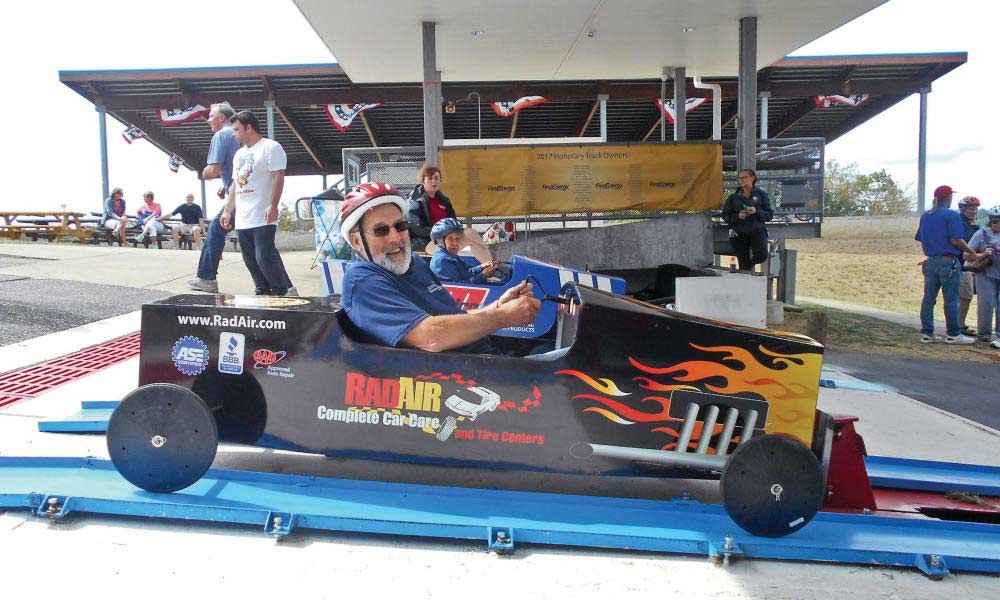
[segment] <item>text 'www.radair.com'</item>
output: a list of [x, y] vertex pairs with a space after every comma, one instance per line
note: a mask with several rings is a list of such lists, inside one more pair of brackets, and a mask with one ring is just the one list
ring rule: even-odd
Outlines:
[[225, 317], [221, 315], [202, 316], [178, 315], [177, 318], [180, 325], [186, 325], [252, 329], [277, 330], [286, 330], [286, 322], [282, 320], [257, 319], [241, 315], [236, 315], [229, 317]]

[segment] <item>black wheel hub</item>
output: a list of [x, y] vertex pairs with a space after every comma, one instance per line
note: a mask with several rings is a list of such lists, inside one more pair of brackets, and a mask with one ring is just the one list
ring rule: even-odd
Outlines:
[[825, 483], [821, 465], [813, 453], [799, 441], [785, 435], [766, 435], [752, 440], [738, 447], [728, 460], [721, 476], [721, 489], [724, 505], [730, 517], [743, 529], [754, 535], [765, 537], [780, 537], [796, 531], [807, 524], [820, 508], [825, 494]]
[[126, 480], [143, 489], [155, 492], [171, 492], [188, 487], [201, 478], [211, 465], [215, 457], [218, 444], [218, 433], [213, 413], [197, 394], [185, 388], [171, 384], [151, 384], [139, 388], [126, 396], [110, 417], [106, 438], [110, 457], [118, 471]]

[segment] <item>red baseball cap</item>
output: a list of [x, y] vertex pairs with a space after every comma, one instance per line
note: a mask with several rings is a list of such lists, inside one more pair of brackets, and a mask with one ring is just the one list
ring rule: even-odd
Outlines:
[[956, 192], [950, 187], [951, 186], [946, 185], [941, 185], [936, 188], [934, 192], [934, 198], [941, 198], [952, 195]]

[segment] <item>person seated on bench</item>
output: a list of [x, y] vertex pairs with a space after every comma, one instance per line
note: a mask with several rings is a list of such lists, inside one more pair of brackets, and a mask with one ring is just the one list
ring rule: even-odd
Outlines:
[[181, 235], [192, 236], [196, 248], [200, 250], [202, 245], [201, 240], [201, 236], [202, 228], [204, 223], [203, 214], [200, 206], [194, 204], [194, 195], [189, 193], [185, 198], [185, 202], [174, 209], [171, 214], [163, 217], [163, 220], [169, 219], [177, 215], [181, 216], [181, 224], [172, 228], [171, 233], [175, 249], [181, 250], [180, 240]]
[[442, 282], [485, 283], [496, 271], [499, 264], [495, 261], [490, 261], [471, 267], [457, 255], [464, 244], [464, 226], [455, 218], [444, 218], [437, 222], [431, 229], [431, 239], [438, 246], [432, 256], [430, 263], [431, 270]]
[[160, 218], [162, 214], [162, 209], [160, 205], [154, 202], [154, 193], [148, 190], [143, 196], [145, 204], [140, 207], [137, 214], [142, 231], [135, 238], [138, 243], [143, 243], [147, 234], [152, 243], [156, 243], [159, 235], [163, 233], [164, 228]]
[[117, 187], [112, 190], [111, 195], [104, 201], [104, 209], [101, 221], [102, 227], [111, 230], [112, 237], [117, 237], [120, 241], [121, 246], [126, 245], [126, 231], [129, 227], [129, 223], [128, 219], [125, 215], [125, 203], [122, 189]]
[[451, 350], [474, 353], [493, 353], [493, 348], [487, 336], [501, 328], [527, 325], [533, 322], [540, 308], [540, 301], [533, 296], [530, 283], [525, 282], [508, 290], [499, 300], [486, 307], [466, 312], [457, 307], [455, 301], [423, 260], [413, 260], [405, 212], [406, 202], [397, 189], [386, 183], [372, 182], [358, 185], [343, 201], [341, 211], [341, 234], [357, 252], [359, 258], [349, 266], [344, 276], [341, 303], [349, 320], [368, 340], [394, 347], [403, 346], [435, 352]]

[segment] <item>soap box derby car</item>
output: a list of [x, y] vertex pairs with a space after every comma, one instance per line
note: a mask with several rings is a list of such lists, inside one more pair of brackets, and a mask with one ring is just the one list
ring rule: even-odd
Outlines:
[[[110, 419], [106, 438], [113, 464], [128, 481], [151, 492], [172, 492], [196, 482], [212, 464], [220, 441], [349, 458], [420, 463], [447, 474], [452, 485], [476, 487], [477, 473], [488, 471], [516, 478], [518, 472], [547, 473], [545, 492], [566, 492], [559, 477], [605, 478], [611, 476], [719, 477], [726, 511], [743, 528], [758, 535], [781, 536], [801, 528], [814, 516], [824, 498], [823, 445], [816, 406], [823, 347], [806, 337], [715, 322], [659, 308], [593, 288], [566, 283], [556, 304], [556, 351], [527, 357], [426, 352], [364, 343], [333, 297], [295, 298], [183, 295], [143, 305], [139, 388], [125, 397]], [[340, 475], [333, 459], [330, 474]]]
[[[569, 282], [592, 287], [617, 294], [626, 294], [626, 281], [619, 277], [598, 274], [574, 269], [514, 254], [511, 261], [503, 263], [501, 270], [497, 271], [498, 277], [485, 283], [445, 283], [444, 287], [450, 292], [459, 307], [468, 310], [488, 305], [498, 299], [508, 289], [529, 278], [539, 289], [556, 291]], [[494, 335], [505, 337], [526, 338], [551, 337], [556, 321], [557, 303], [544, 303], [533, 323], [523, 327], [512, 327], [499, 330]], [[322, 268], [321, 281], [321, 294], [340, 296], [344, 274], [352, 261], [337, 259], [327, 259], [319, 262]], [[471, 266], [478, 264], [473, 256], [460, 256]], [[414, 256], [428, 259], [426, 255], [418, 254]]]

